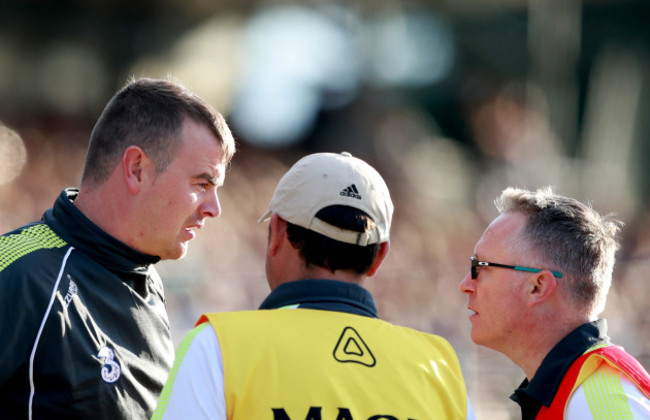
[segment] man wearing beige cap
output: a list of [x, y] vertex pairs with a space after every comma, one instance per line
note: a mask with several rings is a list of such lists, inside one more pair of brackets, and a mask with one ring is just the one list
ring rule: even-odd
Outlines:
[[178, 419], [271, 419], [275, 420], [318, 419], [474, 419], [456, 354], [447, 341], [437, 336], [394, 325], [378, 319], [373, 297], [363, 286], [367, 278], [375, 274], [389, 251], [389, 235], [393, 206], [386, 184], [376, 170], [348, 153], [317, 153], [300, 159], [281, 179], [272, 198], [269, 211], [259, 220], [269, 220], [266, 273], [271, 292], [257, 311], [248, 311], [204, 314], [179, 346], [175, 363], [153, 418]]

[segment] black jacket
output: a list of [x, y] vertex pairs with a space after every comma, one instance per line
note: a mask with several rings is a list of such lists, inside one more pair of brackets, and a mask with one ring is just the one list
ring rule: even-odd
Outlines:
[[104, 232], [83, 215], [72, 203], [78, 191], [74, 189], [63, 190], [52, 208], [44, 213], [41, 221], [24, 226], [0, 237], [0, 346], [0, 419], [27, 418], [30, 410], [33, 419], [80, 418], [133, 419], [150, 418], [173, 361], [174, 351], [164, 301], [162, 282], [153, 265], [159, 258], [137, 252]]

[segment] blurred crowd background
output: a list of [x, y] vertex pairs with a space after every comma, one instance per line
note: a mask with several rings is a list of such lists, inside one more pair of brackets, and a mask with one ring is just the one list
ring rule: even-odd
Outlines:
[[223, 215], [209, 222], [192, 243], [186, 259], [158, 264], [165, 283], [173, 335], [177, 343], [202, 312], [256, 308], [269, 291], [264, 276], [266, 225], [256, 222], [265, 211], [278, 178], [303, 154], [348, 151], [374, 165], [386, 178], [396, 206], [390, 254], [380, 273], [367, 284], [376, 299], [382, 319], [444, 336], [457, 348], [478, 420], [519, 418], [517, 406], [506, 398], [524, 377], [504, 356], [471, 344], [468, 303], [458, 290], [477, 239], [496, 213], [492, 200], [508, 185], [534, 189], [551, 184], [557, 192], [587, 201], [603, 213], [616, 212], [626, 223], [607, 310], [611, 337], [650, 368], [650, 313], [646, 310], [650, 287], [650, 184], [647, 163], [650, 156], [650, 2], [643, 0], [359, 0], [355, 1], [161, 0], [11, 0], [0, 3], [0, 232], [5, 232], [40, 217], [63, 188], [78, 185], [89, 134], [107, 99], [131, 77], [171, 77], [200, 95], [227, 117], [239, 146], [220, 193]]

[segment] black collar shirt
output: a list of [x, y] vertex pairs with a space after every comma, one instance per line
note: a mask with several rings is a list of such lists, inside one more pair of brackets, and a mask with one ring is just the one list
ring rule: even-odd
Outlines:
[[349, 313], [373, 318], [377, 318], [377, 310], [371, 294], [364, 288], [356, 284], [332, 280], [320, 279], [309, 279], [289, 282], [282, 284], [273, 290], [261, 304], [260, 309], [273, 309], [291, 307], [333, 311]]
[[607, 323], [605, 319], [601, 319], [581, 325], [559, 342], [545, 357], [531, 381], [525, 379], [509, 398], [519, 404], [523, 420], [530, 420], [535, 419], [542, 405], [549, 407], [558, 390], [564, 376], [574, 361], [590, 348], [596, 345], [609, 344], [609, 337], [607, 337]]

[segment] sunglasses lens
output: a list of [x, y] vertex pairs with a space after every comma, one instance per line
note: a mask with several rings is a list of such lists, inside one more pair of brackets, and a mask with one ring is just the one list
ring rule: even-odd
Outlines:
[[477, 260], [473, 258], [470, 259], [471, 265], [471, 271], [470, 269], [472, 279], [476, 279], [478, 275], [477, 262]]

